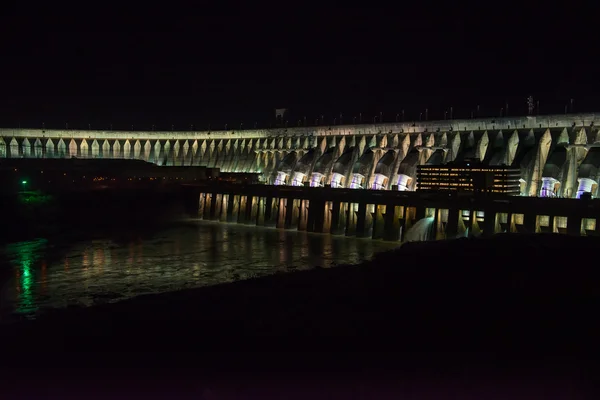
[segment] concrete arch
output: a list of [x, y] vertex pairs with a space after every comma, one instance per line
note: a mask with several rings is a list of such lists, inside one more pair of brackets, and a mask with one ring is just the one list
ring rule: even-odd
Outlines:
[[381, 157], [377, 164], [375, 168], [374, 175], [374, 181], [371, 187], [373, 189], [379, 190], [388, 189], [390, 186], [391, 179], [394, 173], [394, 167], [397, 156], [397, 151], [393, 150], [389, 150]]
[[293, 172], [291, 178], [291, 186], [302, 186], [308, 179], [312, 172], [312, 167], [317, 158], [318, 153], [317, 149], [314, 148], [309, 150], [306, 154], [299, 159], [294, 167]]
[[28, 158], [30, 158], [32, 155], [32, 147], [28, 139], [26, 137], [22, 142], [22, 153], [23, 157]]
[[90, 158], [90, 151], [88, 141], [87, 143], [86, 139], [82, 139], [81, 143], [80, 144], [80, 156], [83, 158]]
[[58, 156], [59, 158], [63, 158], [67, 157], [67, 147], [65, 143], [62, 138], [58, 140], [57, 149]]
[[123, 158], [126, 159], [130, 159], [132, 155], [131, 148], [131, 144], [129, 140], [126, 140], [123, 146]]
[[311, 176], [311, 181], [310, 186], [319, 187], [329, 184], [329, 178], [335, 155], [336, 147], [329, 147], [315, 162]]
[[34, 143], [33, 146], [33, 156], [36, 158], [42, 158], [44, 155], [43, 150], [43, 146], [41, 140], [38, 138], [36, 138]]
[[68, 155], [70, 158], [74, 157], [78, 157], [78, 149], [77, 142], [73, 139], [71, 139], [69, 143], [68, 150]]
[[420, 152], [414, 147], [406, 156], [402, 161], [398, 170], [398, 180], [397, 184], [400, 191], [414, 191], [416, 188], [416, 168], [418, 164], [419, 160]]
[[55, 158], [57, 155], [56, 148], [55, 144], [52, 139], [48, 139], [45, 145], [45, 156], [48, 158]]
[[100, 157], [101, 156], [100, 151], [100, 146], [97, 140], [95, 139], [94, 139], [91, 146], [91, 157], [95, 159]]

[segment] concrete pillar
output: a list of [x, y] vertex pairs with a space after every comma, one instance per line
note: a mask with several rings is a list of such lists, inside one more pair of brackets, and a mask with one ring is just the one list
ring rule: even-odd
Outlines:
[[332, 210], [333, 202], [331, 201], [326, 201], [324, 205], [323, 224], [322, 229], [322, 233], [330, 233], [331, 231], [332, 214]]
[[211, 195], [211, 199], [209, 213], [208, 219], [211, 220], [215, 220], [217, 217], [217, 206], [220, 200], [220, 196], [216, 193], [212, 193]]
[[345, 236], [353, 236], [356, 234], [357, 224], [357, 217], [358, 203], [347, 203], [346, 212], [345, 214], [346, 220]]
[[484, 210], [484, 220], [482, 228], [483, 230], [483, 236], [491, 236], [495, 233], [496, 219], [496, 213], [494, 210], [486, 209], [488, 210]]
[[358, 204], [358, 209], [356, 212], [357, 217], [356, 224], [356, 237], [364, 237], [368, 235], [367, 228], [367, 204], [363, 202]]
[[404, 209], [404, 206], [398, 206], [391, 204], [387, 204], [385, 207], [385, 212], [383, 215], [383, 221], [384, 225], [382, 238], [387, 241], [398, 241], [400, 238], [400, 231]]
[[426, 207], [420, 206], [416, 208], [415, 222], [420, 220], [426, 217]]
[[322, 201], [313, 199], [310, 202], [308, 209], [306, 228], [306, 232], [318, 232], [322, 229], [322, 225], [318, 226], [319, 222], [322, 224], [322, 216], [324, 209], [324, 202]]
[[298, 208], [298, 230], [302, 231], [306, 231], [307, 230], [308, 220], [308, 214], [310, 205], [310, 201], [305, 199], [301, 200], [300, 199], [300, 204]]
[[203, 218], [206, 201], [205, 197], [206, 195], [206, 193], [199, 193], [198, 204], [198, 216], [199, 218]]
[[458, 235], [459, 212], [459, 209], [455, 208], [450, 208], [448, 211], [448, 220], [446, 225], [445, 234], [447, 239], [452, 239], [457, 237]]
[[331, 207], [331, 216], [330, 233], [336, 235], [342, 233], [343, 229], [340, 223], [341, 218], [342, 204], [341, 202], [333, 201]]
[[264, 226], [275, 226], [276, 219], [277, 215], [277, 198], [267, 197], [266, 196], [264, 204]]
[[286, 198], [280, 198], [276, 200], [277, 208], [277, 213], [275, 222], [275, 226], [282, 229], [285, 227], [286, 223], [286, 217], [287, 205], [288, 203], [292, 203], [291, 199], [289, 200]]
[[535, 213], [528, 213], [524, 215], [524, 224], [523, 222], [524, 228], [526, 233], [535, 233], [535, 228], [537, 216]]
[[229, 198], [233, 196], [234, 195], [226, 194], [222, 194], [221, 197], [220, 207], [218, 219], [221, 222], [227, 222], [228, 214], [228, 208]]
[[244, 195], [240, 195], [239, 198], [239, 206], [237, 219], [237, 223], [242, 224], [246, 223], [247, 219], [247, 212], [248, 196]]
[[386, 212], [386, 205], [374, 205], [374, 210], [371, 214], [373, 223], [372, 224], [372, 233], [371, 237], [374, 239], [379, 239], [383, 238], [384, 234], [385, 227], [384, 216]]
[[284, 227], [286, 229], [290, 229], [294, 227], [293, 222], [294, 218], [295, 209], [297, 206], [296, 199], [288, 198], [286, 202], [286, 204]]
[[227, 205], [226, 217], [226, 221], [229, 222], [237, 222], [237, 211], [239, 207], [239, 195], [229, 194]]
[[[312, 223], [307, 225], [307, 231], [312, 232], [323, 233], [324, 220], [325, 212], [325, 201], [320, 199], [318, 200], [312, 200], [310, 209], [314, 209], [314, 219]], [[310, 220], [310, 213], [309, 218]]]
[[569, 215], [567, 221], [567, 233], [571, 235], [581, 236], [581, 231], [582, 217], [578, 215]]
[[262, 197], [258, 197], [257, 199], [256, 208], [256, 225], [259, 226], [264, 226], [265, 224], [266, 202], [266, 198]]

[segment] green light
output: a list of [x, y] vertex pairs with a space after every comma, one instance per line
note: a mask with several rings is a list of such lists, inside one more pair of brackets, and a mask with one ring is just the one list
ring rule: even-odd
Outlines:
[[22, 182], [23, 185], [27, 184], [27, 182], [28, 181], [24, 180]]

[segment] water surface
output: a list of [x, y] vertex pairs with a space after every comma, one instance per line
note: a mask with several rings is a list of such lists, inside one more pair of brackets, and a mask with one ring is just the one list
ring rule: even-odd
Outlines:
[[328, 267], [338, 264], [355, 263], [371, 258], [375, 253], [393, 248], [396, 244], [386, 242], [231, 224], [225, 224], [203, 221], [187, 221], [152, 231], [132, 229], [111, 234], [98, 239], [59, 244], [42, 238], [3, 246], [0, 251], [1, 316], [4, 320], [15, 315], [33, 317], [50, 308], [61, 308], [71, 306], [89, 306], [100, 303], [113, 302], [144, 294], [159, 293], [216, 284], [276, 273], [307, 269], [317, 266]]

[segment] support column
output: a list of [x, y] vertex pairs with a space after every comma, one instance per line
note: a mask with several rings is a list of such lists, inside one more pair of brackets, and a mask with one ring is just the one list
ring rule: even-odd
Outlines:
[[325, 202], [320, 199], [312, 199], [309, 204], [306, 230], [309, 232], [322, 232], [323, 217]]
[[383, 222], [384, 226], [383, 231], [383, 239], [387, 241], [398, 241], [400, 238], [400, 229], [402, 220], [401, 216], [401, 212], [403, 212], [403, 207], [390, 204], [385, 205], [385, 213], [383, 216]]
[[571, 215], [567, 217], [567, 233], [571, 235], [579, 236], [581, 235], [581, 231], [582, 217], [579, 215]]
[[293, 226], [293, 222], [294, 210], [296, 202], [296, 200], [292, 198], [288, 198], [287, 200], [285, 212], [285, 216], [284, 227], [286, 229], [291, 229]]
[[373, 225], [372, 232], [372, 239], [379, 239], [383, 238], [385, 225], [384, 220], [384, 215], [386, 211], [387, 206], [383, 205], [377, 205], [376, 203], [374, 210], [372, 214]]
[[342, 230], [340, 226], [340, 221], [341, 203], [337, 201], [333, 201], [335, 202], [332, 202], [331, 215], [331, 224], [330, 233], [334, 235], [340, 234]]
[[211, 196], [210, 206], [208, 218], [210, 220], [215, 220], [216, 218], [217, 209], [218, 197], [217, 199], [218, 194], [217, 193], [213, 193], [209, 196]]
[[496, 217], [496, 212], [495, 210], [485, 209], [484, 212], [483, 232], [482, 235], [485, 236], [491, 236], [495, 233]]
[[293, 201], [286, 199], [288, 198], [280, 198], [276, 200], [277, 208], [277, 213], [276, 217], [275, 222], [277, 228], [284, 228], [286, 224], [286, 219], [287, 204], [292, 202]]
[[277, 211], [274, 206], [274, 202], [278, 200], [275, 198], [270, 197], [266, 197], [265, 200], [264, 223], [265, 226], [274, 226], [275, 224], [276, 211]]
[[263, 197], [257, 197], [256, 200], [256, 225], [259, 226], [265, 226], [266, 201], [267, 200]]
[[535, 213], [526, 213], [524, 216], [524, 223], [523, 223], [526, 233], [530, 234], [531, 233], [535, 233], [535, 228], [537, 216]]
[[237, 214], [235, 210], [236, 208], [236, 199], [239, 203], [239, 195], [229, 194], [228, 197], [226, 219], [227, 222], [234, 222], [237, 220], [236, 215]]
[[346, 220], [345, 236], [353, 236], [356, 234], [357, 226], [357, 203], [352, 203], [348, 202], [347, 205], [345, 214]]
[[240, 224], [244, 224], [246, 221], [246, 214], [247, 208], [248, 196], [244, 195], [240, 195], [239, 198], [239, 203], [237, 219], [237, 223]]
[[356, 236], [359, 237], [365, 237], [367, 233], [366, 230], [366, 220], [367, 204], [363, 202], [362, 201], [359, 205], [357, 213], [356, 232]]
[[454, 208], [450, 208], [448, 211], [448, 219], [446, 227], [446, 238], [451, 239], [456, 238], [458, 235], [459, 210], [460, 209]]

